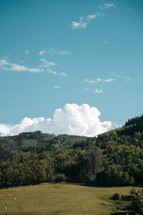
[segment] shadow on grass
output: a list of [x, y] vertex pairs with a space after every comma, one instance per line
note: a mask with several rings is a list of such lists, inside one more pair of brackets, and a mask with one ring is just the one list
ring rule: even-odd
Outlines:
[[[102, 186], [101, 184], [101, 186], [97, 184], [93, 183], [75, 183], [75, 185], [85, 186], [88, 187], [101, 188], [112, 188], [117, 187], [115, 188], [119, 187], [119, 188], [123, 186]], [[127, 187], [127, 186], [126, 185], [126, 187]]]
[[111, 215], [138, 215], [136, 213], [132, 212], [118, 212], [114, 213], [109, 214]]
[[[59, 214], [58, 210], [57, 212], [49, 212], [45, 213], [35, 212], [29, 212], [31, 213], [27, 212], [13, 213], [11, 214], [10, 212], [10, 215], [59, 215]], [[8, 213], [7, 215], [9, 215]], [[0, 215], [1, 215], [1, 214], [0, 213]]]
[[128, 185], [123, 186], [121, 185], [112, 185], [114, 186], [109, 185], [103, 186], [105, 185], [101, 185], [94, 183], [75, 183], [75, 185], [78, 185], [90, 187], [105, 188], [115, 188], [113, 187], [117, 188], [118, 186], [118, 188], [125, 187], [131, 187], [135, 188], [133, 187], [138, 188], [136, 187], [140, 188], [143, 188], [143, 184]]

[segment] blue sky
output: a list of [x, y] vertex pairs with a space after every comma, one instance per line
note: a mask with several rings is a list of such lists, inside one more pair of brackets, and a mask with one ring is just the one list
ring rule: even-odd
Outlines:
[[66, 104], [76, 104], [81, 108], [83, 104], [87, 104], [91, 107], [95, 107], [101, 112], [100, 121], [112, 121], [112, 127], [121, 126], [130, 118], [141, 115], [143, 108], [143, 100], [141, 94], [143, 91], [143, 24], [143, 0], [114, 0], [110, 1], [98, 0], [40, 0], [0, 0], [0, 101], [0, 124], [5, 125], [15, 125], [19, 123], [26, 117], [32, 119], [36, 117], [52, 118], [55, 110], [60, 108], [63, 110]]

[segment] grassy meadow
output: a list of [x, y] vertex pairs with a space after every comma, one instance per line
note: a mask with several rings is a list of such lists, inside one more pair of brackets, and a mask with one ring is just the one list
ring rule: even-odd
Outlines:
[[[122, 212], [117, 208], [116, 201], [109, 199], [115, 193], [119, 193], [123, 195], [128, 195], [132, 187], [117, 187], [111, 188], [95, 187], [91, 187], [79, 185], [71, 184], [63, 184], [59, 183], [55, 184], [43, 184], [38, 185], [21, 187], [5, 189], [0, 189], [0, 214], [15, 215], [97, 215], [110, 214], [116, 212]], [[134, 188], [137, 190], [141, 188]]]

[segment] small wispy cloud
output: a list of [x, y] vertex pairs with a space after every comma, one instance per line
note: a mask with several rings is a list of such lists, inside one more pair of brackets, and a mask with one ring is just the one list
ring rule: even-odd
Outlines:
[[67, 77], [67, 74], [63, 72], [58, 72], [54, 71], [51, 67], [56, 66], [56, 63], [55, 62], [49, 61], [43, 58], [39, 59], [41, 60], [42, 64], [38, 66], [33, 68], [34, 67], [29, 67], [22, 65], [21, 65], [14, 63], [9, 62], [7, 59], [0, 59], [0, 69], [6, 71], [25, 72], [36, 73], [43, 72], [47, 72], [51, 74], [60, 76]]
[[91, 14], [93, 15], [89, 15], [80, 17], [78, 21], [73, 21], [71, 25], [70, 23], [70, 27], [73, 29], [78, 29], [79, 28], [80, 29], [87, 28], [88, 24], [92, 21], [91, 20], [95, 19], [97, 15], [95, 14]]
[[105, 9], [116, 8], [117, 6], [113, 3], [105, 3], [104, 5]]
[[56, 75], [57, 75], [57, 72], [50, 68], [47, 68], [46, 71], [51, 74]]
[[54, 86], [55, 89], [58, 89], [62, 87], [55, 85], [57, 86]]
[[113, 3], [105, 3], [103, 4], [99, 4], [98, 7], [100, 10], [107, 10], [111, 8], [116, 8], [117, 6]]
[[105, 14], [101, 12], [102, 10], [107, 10], [111, 8], [116, 8], [117, 6], [113, 3], [105, 3], [103, 4], [99, 4], [98, 7], [100, 9], [101, 11], [100, 11], [90, 15], [84, 16], [79, 17], [79, 20], [77, 21], [72, 21], [72, 23], [68, 26], [71, 27], [73, 29], [83, 29], [87, 28], [87, 27], [92, 20], [99, 16], [103, 16]]
[[114, 79], [110, 78], [108, 79], [103, 79], [103, 82], [108, 83], [113, 82]]
[[66, 55], [70, 55], [71, 53], [65, 50], [56, 50], [52, 48], [50, 48], [47, 52], [47, 54], [54, 55], [62, 55], [60, 56]]
[[86, 92], [89, 91], [89, 88], [86, 88], [82, 91]]
[[83, 83], [84, 82], [86, 82], [90, 84], [95, 84], [100, 82], [105, 83], [109, 83], [114, 81], [114, 79], [112, 78], [105, 79], [99, 78], [95, 78], [97, 79], [84, 79]]
[[84, 79], [83, 82], [87, 82], [87, 83], [91, 84], [98, 83], [94, 80], [90, 79]]
[[122, 77], [119, 75], [120, 74], [114, 73], [112, 75], [117, 78], [118, 78]]
[[105, 40], [104, 43], [104, 44], [108, 45], [109, 43], [109, 42]]
[[88, 21], [92, 21], [91, 20], [96, 18], [96, 15], [94, 14], [90, 15], [87, 15], [86, 18]]
[[129, 12], [133, 10], [133, 8], [128, 8], [127, 7], [126, 12]]
[[67, 77], [67, 74], [63, 72], [61, 72], [57, 74], [59, 74], [59, 76]]
[[27, 55], [31, 54], [30, 53], [30, 51], [29, 50], [25, 50], [25, 52], [23, 52]]
[[71, 53], [65, 50], [56, 50], [53, 48], [51, 48], [47, 50], [43, 50], [39, 51], [38, 55], [42, 56], [46, 54], [53, 55], [62, 55], [60, 56], [66, 55], [70, 55]]
[[89, 88], [84, 88], [81, 92], [81, 93], [85, 93], [89, 91]]
[[95, 93], [99, 94], [103, 93], [103, 90], [101, 89], [96, 88], [94, 91]]
[[29, 68], [28, 71], [32, 73], [38, 73], [44, 71], [40, 68]]
[[116, 78], [121, 80], [122, 82], [127, 83], [131, 81], [132, 81], [131, 77], [127, 76], [122, 76], [116, 73], [113, 73], [113, 76]]
[[23, 72], [27, 71], [28, 72], [39, 72], [43, 71], [39, 68], [33, 68], [27, 67], [23, 65], [21, 65], [14, 63], [9, 62], [5, 59], [0, 59], [0, 69], [7, 71]]
[[40, 52], [37, 54], [41, 56], [45, 54], [47, 52], [44, 50], [40, 50], [42, 51], [38, 51]]
[[131, 77], [127, 76], [125, 77], [124, 78], [124, 82], [127, 83], [131, 81]]
[[7, 59], [0, 59], [0, 66], [4, 66], [8, 64], [9, 63], [5, 60]]
[[52, 66], [56, 66], [56, 63], [55, 62], [47, 61], [46, 59], [42, 58], [40, 59], [43, 64], [40, 66], [43, 67], [48, 68]]
[[57, 65], [56, 64], [55, 62], [47, 61], [46, 59], [42, 58], [40, 59], [43, 64], [40, 66], [46, 68], [46, 70], [47, 72], [52, 74], [55, 75], [66, 77], [67, 77], [67, 74], [63, 72], [57, 72], [50, 68]]

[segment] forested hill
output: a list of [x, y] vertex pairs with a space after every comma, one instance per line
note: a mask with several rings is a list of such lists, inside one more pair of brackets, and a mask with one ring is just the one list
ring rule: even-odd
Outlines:
[[[86, 144], [90, 142], [93, 138], [84, 137], [80, 136], [68, 135], [60, 135], [56, 136], [53, 134], [44, 134], [40, 131], [35, 131], [37, 132], [30, 132], [22, 133], [16, 136], [0, 137], [0, 147], [3, 148], [2, 154], [4, 152], [5, 154], [8, 153], [18, 154], [22, 152], [26, 152], [31, 151], [39, 152], [42, 150], [48, 150], [57, 149], [62, 147], [67, 148], [75, 147], [79, 145], [83, 145], [81, 146], [84, 147], [85, 142]], [[0, 160], [2, 160], [1, 154], [0, 155]]]
[[124, 134], [133, 136], [135, 132], [143, 132], [143, 114], [142, 116], [133, 118], [128, 120], [120, 131], [121, 131], [121, 134]]
[[112, 135], [113, 133], [120, 137], [124, 135], [133, 137], [137, 131], [138, 135], [143, 132], [143, 116], [139, 117], [136, 117], [128, 120], [122, 128], [116, 129], [100, 135], [96, 138], [96, 137], [91, 138], [82, 136], [66, 135], [60, 135], [56, 136], [53, 134], [45, 134], [40, 131], [32, 132], [28, 132], [22, 133], [16, 136], [0, 137], [0, 160], [7, 159], [13, 152], [13, 154], [17, 154], [21, 152], [33, 151], [33, 150], [37, 151], [42, 149], [43, 150], [50, 150], [55, 148], [59, 148], [63, 147], [68, 148], [74, 148], [78, 146], [84, 148], [84, 146], [93, 140], [97, 140], [97, 142], [102, 142], [103, 141], [99, 141], [103, 138], [107, 139], [112, 139]]
[[116, 129], [92, 138], [77, 136], [64, 135], [42, 134], [40, 131], [34, 132], [23, 133], [16, 136], [8, 137], [0, 137], [0, 186], [5, 187], [22, 185], [33, 184], [37, 184], [43, 182], [51, 182], [60, 181], [75, 182], [94, 183], [98, 185], [110, 186], [119, 185], [128, 185], [140, 183], [143, 183], [143, 116], [128, 120], [122, 128]]

